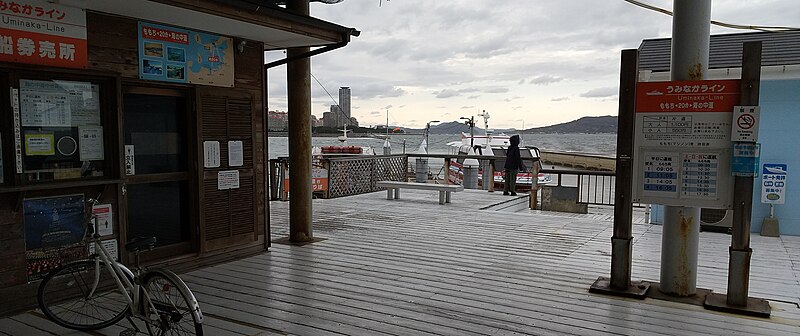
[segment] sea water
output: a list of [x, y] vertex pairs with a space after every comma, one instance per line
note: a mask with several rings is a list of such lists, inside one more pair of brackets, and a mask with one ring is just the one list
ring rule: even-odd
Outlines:
[[[521, 134], [523, 145], [538, 147], [541, 151], [558, 151], [577, 152], [587, 154], [597, 154], [609, 156], [614, 156], [616, 149], [616, 134], [608, 133], [594, 134], [572, 133], [564, 134]], [[392, 154], [416, 153], [424, 137], [423, 135], [405, 134], [390, 134], [388, 138]], [[460, 140], [460, 134], [430, 134], [429, 139], [429, 154], [447, 154], [449, 150], [447, 143]], [[378, 138], [386, 135], [377, 135], [373, 137], [352, 137], [347, 139], [346, 145], [354, 146], [371, 146], [377, 154], [382, 154], [386, 139]], [[288, 156], [288, 137], [269, 137], [268, 147], [269, 159]], [[345, 145], [335, 137], [312, 137], [313, 146]]]

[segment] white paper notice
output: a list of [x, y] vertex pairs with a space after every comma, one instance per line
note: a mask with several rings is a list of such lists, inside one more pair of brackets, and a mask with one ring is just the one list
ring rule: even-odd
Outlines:
[[103, 134], [103, 130], [102, 126], [81, 126], [79, 129], [79, 137], [80, 161], [104, 160]]
[[[118, 260], [118, 244], [116, 239], [111, 239], [109, 240], [105, 240], [100, 242], [105, 250], [112, 256], [114, 260]], [[89, 247], [89, 254], [94, 254], [95, 252], [95, 248], [94, 244], [90, 244]]]
[[213, 168], [220, 167], [220, 141], [203, 141], [204, 153], [204, 168]]
[[135, 162], [134, 145], [125, 145], [124, 148], [125, 171], [126, 175], [135, 175]]
[[71, 127], [71, 110], [68, 92], [62, 89], [55, 83], [50, 81], [20, 80], [20, 101], [22, 126], [40, 126]]
[[101, 204], [93, 207], [92, 213], [96, 218], [98, 225], [98, 233], [100, 236], [113, 235], [113, 213], [112, 209], [111, 204]]
[[228, 141], [228, 152], [229, 156], [228, 158], [229, 162], [229, 166], [235, 167], [236, 166], [243, 166], [243, 141]]
[[231, 170], [229, 171], [222, 171], [218, 172], [218, 190], [222, 190], [235, 189], [239, 188], [239, 170]]

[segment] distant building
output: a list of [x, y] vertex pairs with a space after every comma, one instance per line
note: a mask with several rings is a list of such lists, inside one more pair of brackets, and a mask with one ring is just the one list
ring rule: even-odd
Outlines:
[[268, 130], [273, 131], [283, 131], [288, 129], [288, 115], [286, 112], [278, 111], [268, 111]]
[[342, 122], [349, 120], [351, 116], [351, 89], [348, 87], [340, 87], [339, 92], [339, 105], [343, 114], [345, 117]]
[[[325, 112], [323, 115], [322, 124], [323, 125], [321, 126], [334, 128], [337, 127], [336, 118], [334, 112]], [[333, 108], [336, 105], [332, 105]]]

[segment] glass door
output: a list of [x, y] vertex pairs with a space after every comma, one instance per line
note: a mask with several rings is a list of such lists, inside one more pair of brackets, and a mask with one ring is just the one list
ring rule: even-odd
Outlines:
[[193, 215], [195, 189], [192, 166], [195, 134], [191, 131], [189, 113], [189, 101], [186, 91], [135, 87], [125, 87], [123, 98], [123, 121], [125, 200], [127, 207], [127, 241], [131, 240], [138, 236], [145, 237], [155, 236], [157, 240], [157, 249], [146, 258], [155, 259], [196, 251], [196, 220]]

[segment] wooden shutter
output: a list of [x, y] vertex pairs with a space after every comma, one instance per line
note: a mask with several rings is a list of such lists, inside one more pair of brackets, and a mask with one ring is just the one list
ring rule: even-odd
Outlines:
[[[222, 95], [210, 89], [198, 91], [198, 106], [201, 143], [199, 144], [200, 152], [199, 164], [204, 165], [203, 141], [218, 141], [220, 145], [220, 168], [201, 168], [201, 189], [200, 202], [201, 232], [203, 251], [209, 251], [246, 244], [257, 240], [256, 214], [256, 199], [257, 195], [254, 172], [254, 147], [253, 106], [252, 97], [240, 95]], [[239, 189], [218, 190], [218, 172], [236, 169], [239, 173]], [[231, 167], [228, 161], [228, 141], [243, 141], [243, 166]]]

